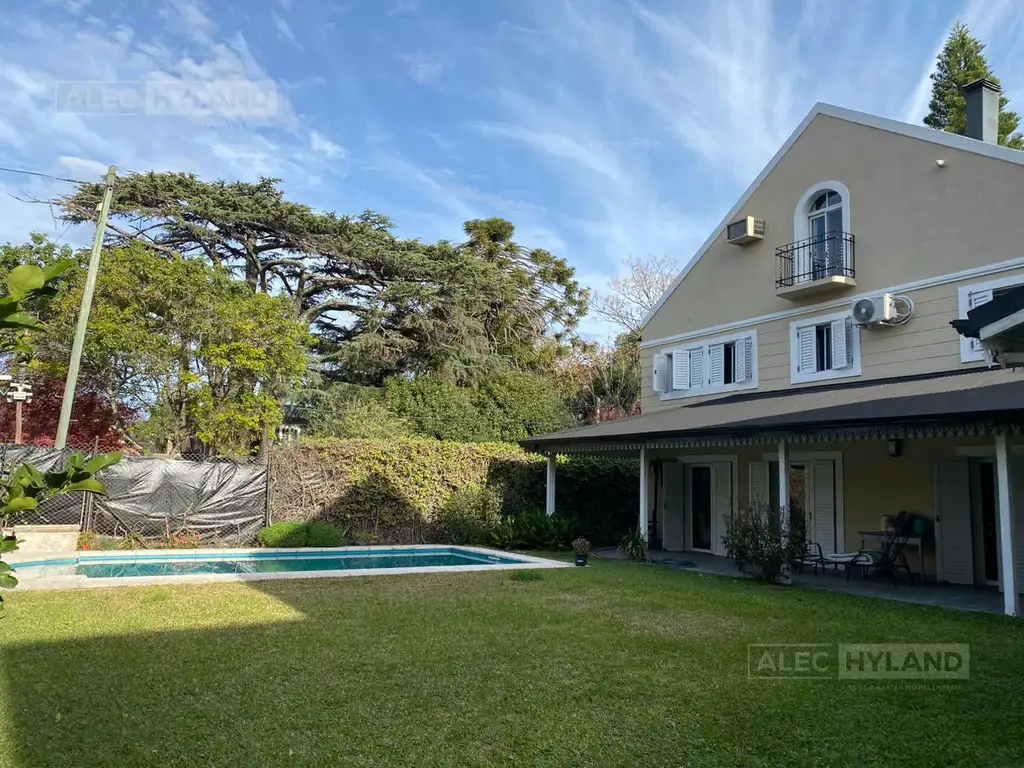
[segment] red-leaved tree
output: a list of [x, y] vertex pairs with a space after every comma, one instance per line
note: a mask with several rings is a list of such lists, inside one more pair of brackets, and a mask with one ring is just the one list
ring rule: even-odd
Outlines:
[[[68, 438], [68, 446], [77, 449], [91, 449], [98, 444], [100, 452], [123, 450], [128, 447], [118, 426], [131, 423], [136, 415], [123, 405], [112, 405], [105, 396], [80, 388], [76, 394]], [[63, 395], [64, 381], [56, 379], [32, 380], [32, 402], [23, 405], [23, 443], [40, 447], [53, 447], [55, 439]], [[15, 432], [15, 405], [0, 396], [0, 436], [2, 442], [13, 443]]]

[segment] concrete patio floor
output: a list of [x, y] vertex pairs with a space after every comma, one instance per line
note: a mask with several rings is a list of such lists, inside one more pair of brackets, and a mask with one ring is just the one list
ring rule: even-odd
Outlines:
[[[897, 588], [890, 579], [876, 577], [865, 579], [855, 572], [847, 582], [845, 571], [829, 569], [823, 575], [820, 570], [815, 576], [808, 567], [802, 574], [793, 573], [794, 583], [799, 586], [836, 592], [961, 610], [1003, 614], [1003, 597], [995, 587], [979, 587], [941, 584], [910, 584], [901, 581]], [[651, 560], [655, 565], [717, 575], [744, 578], [731, 559], [702, 552], [673, 552], [655, 551], [650, 553]], [[594, 551], [595, 556], [622, 560], [622, 554], [611, 547]]]

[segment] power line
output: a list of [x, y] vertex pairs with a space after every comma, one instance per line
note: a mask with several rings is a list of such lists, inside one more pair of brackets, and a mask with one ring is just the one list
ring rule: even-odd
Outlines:
[[94, 184], [98, 182], [89, 182], [81, 180], [56, 176], [45, 173], [13, 168], [0, 167], [0, 171], [5, 172], [33, 176], [59, 181], [80, 184]]

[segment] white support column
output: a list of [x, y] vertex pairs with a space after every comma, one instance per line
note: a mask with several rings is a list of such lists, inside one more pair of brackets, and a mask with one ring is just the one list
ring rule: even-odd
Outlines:
[[551, 453], [547, 458], [546, 493], [546, 514], [551, 517], [555, 512], [556, 471], [556, 455]]
[[[790, 495], [788, 465], [788, 447], [785, 441], [780, 441], [778, 445], [779, 491], [778, 505], [779, 513], [779, 530], [784, 549], [788, 549], [790, 520], [789, 499]], [[790, 563], [786, 562], [782, 566], [780, 578], [781, 582], [786, 584], [791, 583]]]
[[648, 533], [648, 515], [649, 505], [648, 486], [649, 464], [647, 456], [647, 448], [641, 447], [640, 451], [639, 504], [638, 533], [646, 540]]
[[1016, 571], [1012, 473], [1007, 434], [998, 434], [996, 438], [996, 458], [1000, 555], [999, 561], [1000, 577], [1004, 600], [1004, 612], [1010, 616], [1016, 616], [1020, 614], [1019, 586], [1017, 582]]

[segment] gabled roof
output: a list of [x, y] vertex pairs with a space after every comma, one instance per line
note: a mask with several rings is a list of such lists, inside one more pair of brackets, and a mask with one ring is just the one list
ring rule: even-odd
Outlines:
[[753, 181], [733, 207], [713, 230], [694, 256], [685, 266], [644, 319], [642, 326], [646, 326], [692, 269], [714, 243], [723, 229], [743, 210], [750, 198], [816, 117], [822, 115], [866, 126], [947, 147], [1024, 166], [1024, 151], [1016, 150], [942, 131], [819, 102], [814, 106]]

